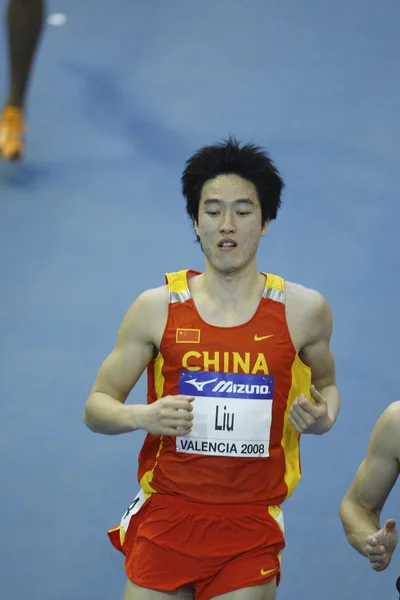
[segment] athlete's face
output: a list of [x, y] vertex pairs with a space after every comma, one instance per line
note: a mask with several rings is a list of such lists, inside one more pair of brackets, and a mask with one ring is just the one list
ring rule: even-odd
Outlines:
[[248, 265], [255, 257], [260, 238], [266, 233], [267, 226], [262, 226], [261, 208], [255, 186], [250, 182], [236, 175], [220, 175], [205, 183], [201, 192], [198, 221], [195, 225], [196, 232], [199, 237], [206, 258], [213, 267], [219, 271], [226, 273], [237, 271]]

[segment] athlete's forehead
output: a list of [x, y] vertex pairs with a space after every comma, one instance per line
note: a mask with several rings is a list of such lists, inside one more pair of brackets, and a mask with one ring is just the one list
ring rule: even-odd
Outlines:
[[213, 202], [244, 204], [258, 206], [259, 202], [256, 188], [253, 183], [240, 177], [241, 176], [228, 174], [226, 175], [220, 175], [206, 182], [203, 187], [201, 192], [200, 201], [204, 206], [208, 205]]

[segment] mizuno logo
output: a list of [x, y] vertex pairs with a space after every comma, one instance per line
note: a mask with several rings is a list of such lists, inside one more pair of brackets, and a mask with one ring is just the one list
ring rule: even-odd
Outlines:
[[258, 394], [265, 395], [269, 394], [269, 385], [245, 384], [237, 384], [230, 381], [220, 381], [212, 390], [212, 392], [226, 393], [245, 394]]
[[[231, 381], [223, 381], [218, 382], [212, 389], [212, 392], [231, 394], [241, 394], [252, 395], [250, 394], [267, 395], [270, 393], [270, 389], [269, 385], [247, 384], [237, 384]], [[199, 392], [203, 391], [205, 386], [218, 381], [218, 378], [214, 378], [206, 381], [198, 381], [195, 379], [186, 380], [186, 383], [193, 385]]]
[[199, 391], [203, 391], [205, 385], [218, 381], [218, 378], [215, 378], [210, 380], [204, 381], [197, 381], [197, 379], [187, 380], [187, 382], [185, 382], [191, 384]]

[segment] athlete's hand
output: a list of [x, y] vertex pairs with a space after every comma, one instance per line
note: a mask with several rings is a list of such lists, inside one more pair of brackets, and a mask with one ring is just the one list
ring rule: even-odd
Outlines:
[[143, 410], [139, 418], [138, 427], [154, 435], [161, 436], [170, 436], [187, 435], [192, 430], [193, 410], [192, 404], [194, 397], [179, 395], [174, 396], [167, 396], [156, 401], [151, 404], [143, 406]]
[[390, 563], [392, 555], [397, 545], [398, 540], [398, 536], [395, 519], [388, 519], [385, 524], [384, 527], [374, 534], [368, 537], [366, 541], [365, 553], [370, 562], [372, 568], [376, 571], [382, 571], [386, 569]]
[[315, 434], [320, 435], [327, 432], [333, 426], [333, 422], [329, 416], [327, 400], [316, 390], [315, 386], [311, 386], [311, 401], [307, 400], [304, 394], [296, 398], [292, 405], [289, 415], [289, 420], [298, 433], [305, 434]]

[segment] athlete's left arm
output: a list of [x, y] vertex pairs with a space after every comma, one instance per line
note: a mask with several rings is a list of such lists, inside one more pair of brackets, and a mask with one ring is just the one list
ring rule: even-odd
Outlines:
[[303, 397], [297, 398], [292, 408], [293, 418], [292, 423], [300, 433], [322, 434], [330, 430], [334, 424], [338, 416], [340, 408], [340, 396], [336, 385], [335, 366], [335, 361], [330, 345], [332, 333], [332, 315], [331, 310], [326, 300], [320, 293], [310, 290], [306, 310], [307, 340], [299, 354], [302, 361], [310, 367], [312, 372], [311, 403]]

